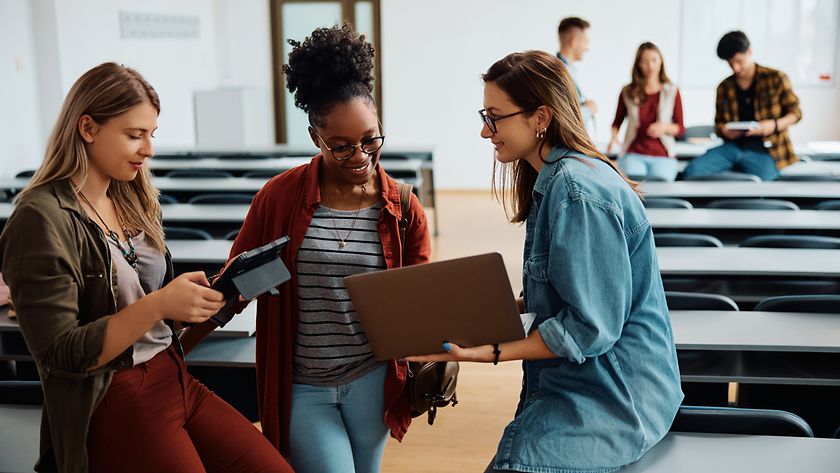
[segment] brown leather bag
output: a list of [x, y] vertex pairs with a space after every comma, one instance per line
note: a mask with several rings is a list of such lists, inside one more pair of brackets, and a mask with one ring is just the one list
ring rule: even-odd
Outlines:
[[[408, 362], [408, 369], [406, 387], [412, 417], [417, 417], [428, 411], [428, 424], [433, 425], [437, 412], [437, 407], [455, 406], [458, 402], [456, 394], [457, 378], [459, 370], [459, 362]], [[404, 257], [406, 230], [408, 223], [407, 216], [411, 198], [412, 186], [408, 184], [397, 183], [401, 202], [402, 215], [399, 224], [400, 239]]]

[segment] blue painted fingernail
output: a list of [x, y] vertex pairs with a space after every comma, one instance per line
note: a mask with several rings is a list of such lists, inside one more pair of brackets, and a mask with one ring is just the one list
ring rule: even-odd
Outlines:
[[442, 346], [443, 346], [443, 348], [446, 352], [450, 352], [452, 350], [452, 346], [448, 342], [444, 342]]

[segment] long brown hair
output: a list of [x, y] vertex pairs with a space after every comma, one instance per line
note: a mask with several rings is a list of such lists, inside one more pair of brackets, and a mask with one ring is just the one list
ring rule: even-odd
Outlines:
[[[51, 182], [87, 175], [89, 159], [78, 126], [80, 118], [88, 114], [96, 123], [102, 124], [142, 103], [150, 103], [160, 114], [160, 103], [158, 95], [149, 83], [135, 70], [115, 63], [104, 63], [86, 72], [72, 86], [65, 99], [47, 143], [44, 160], [27, 187], [18, 195], [17, 200], [23, 197], [30, 191]], [[161, 211], [158, 199], [159, 191], [153, 186], [149, 169], [145, 165], [133, 181], [111, 180], [108, 190], [121, 219], [128, 229], [135, 231], [143, 231], [153, 246], [162, 252], [164, 248], [164, 236], [161, 221]], [[84, 182], [75, 182], [74, 192], [79, 192]]]
[[[493, 64], [482, 77], [485, 83], [492, 82], [509, 95], [512, 100], [530, 115], [543, 105], [552, 110], [552, 117], [539, 148], [539, 157], [544, 161], [543, 148], [561, 146], [582, 154], [599, 159], [612, 167], [638, 193], [637, 184], [624, 176], [614, 163], [597, 150], [585, 129], [575, 88], [565, 66], [557, 57], [542, 51], [534, 50], [510, 54]], [[538, 173], [529, 163], [521, 158], [511, 163], [499, 163], [494, 160], [493, 177], [493, 192], [497, 199], [504, 203], [507, 216], [509, 207], [513, 214], [511, 222], [524, 222], [530, 210], [533, 190]]]
[[661, 63], [659, 78], [661, 84], [672, 83], [665, 70], [664, 58], [659, 48], [654, 44], [650, 42], [644, 42], [638, 47], [631, 74], [631, 83], [625, 87], [624, 92], [634, 103], [638, 105], [642, 103], [646, 98], [645, 87], [646, 79], [641, 70], [640, 64], [643, 53], [647, 51], [654, 51], [659, 55]]

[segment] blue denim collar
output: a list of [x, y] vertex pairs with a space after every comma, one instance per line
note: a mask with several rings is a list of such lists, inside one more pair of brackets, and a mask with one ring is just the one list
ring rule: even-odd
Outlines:
[[569, 149], [564, 147], [559, 146], [552, 149], [544, 160], [544, 163], [539, 173], [533, 189], [535, 193], [543, 195], [557, 173], [560, 165], [561, 158], [572, 152]]

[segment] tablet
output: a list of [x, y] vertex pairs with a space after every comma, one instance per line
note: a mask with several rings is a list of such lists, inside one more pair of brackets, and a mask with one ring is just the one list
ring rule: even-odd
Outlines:
[[228, 261], [219, 274], [211, 279], [211, 287], [225, 295], [226, 306], [210, 319], [217, 325], [223, 326], [234, 317], [233, 310], [237, 304], [240, 295], [248, 301], [266, 293], [277, 294], [276, 287], [288, 281], [291, 275], [280, 257], [281, 252], [290, 239], [286, 235], [267, 244], [249, 251], [242, 253]]
[[725, 128], [728, 130], [743, 131], [747, 131], [755, 129], [759, 126], [758, 122], [754, 121], [737, 121], [735, 122], [729, 122], [725, 124]]

